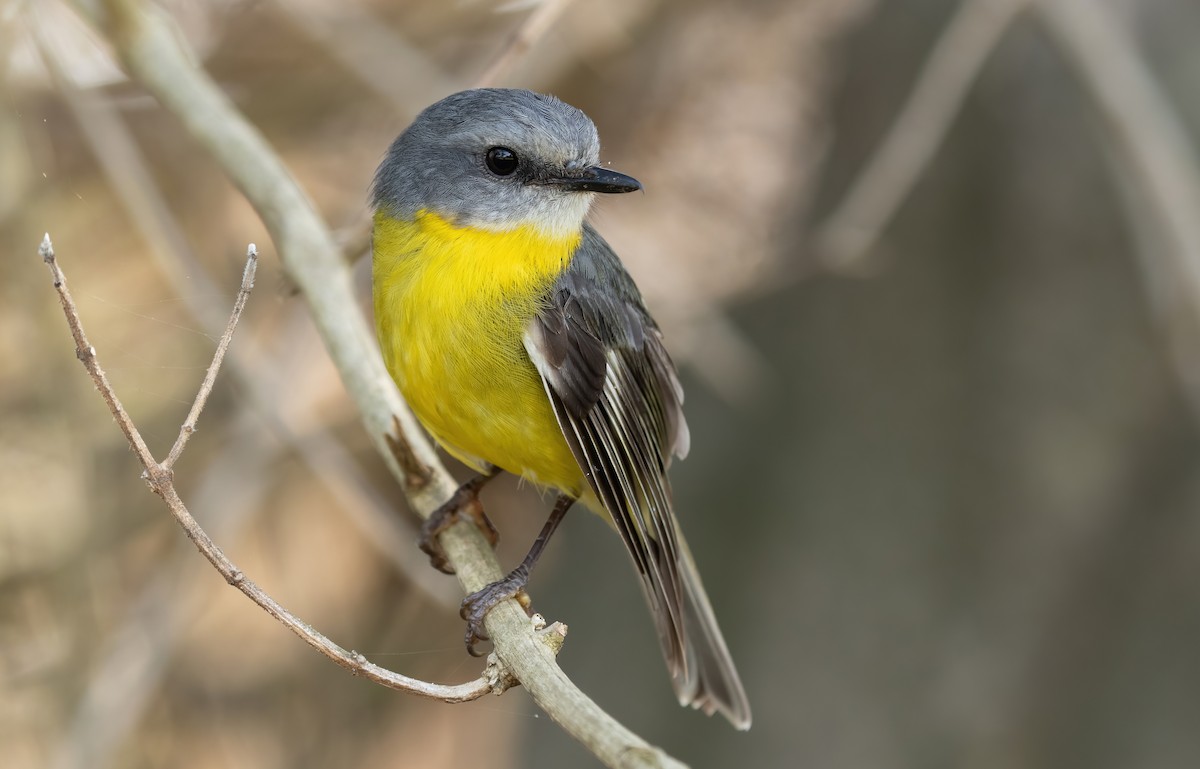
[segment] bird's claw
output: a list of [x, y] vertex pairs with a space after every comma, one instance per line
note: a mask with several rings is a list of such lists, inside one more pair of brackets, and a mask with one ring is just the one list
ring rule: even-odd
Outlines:
[[480, 485], [469, 482], [462, 486], [444, 503], [437, 508], [422, 524], [420, 537], [418, 543], [420, 549], [429, 556], [431, 565], [446, 574], [455, 573], [438, 538], [442, 532], [459, 522], [464, 513], [470, 516], [494, 549], [499, 539], [499, 533], [486, 514], [478, 499]]
[[480, 657], [484, 654], [476, 649], [477, 642], [491, 640], [483, 624], [487, 615], [497, 604], [514, 597], [529, 614], [531, 609], [531, 601], [524, 589], [527, 578], [512, 573], [508, 577], [488, 585], [465, 598], [460, 609], [460, 617], [467, 622], [464, 641], [468, 652], [471, 656]]

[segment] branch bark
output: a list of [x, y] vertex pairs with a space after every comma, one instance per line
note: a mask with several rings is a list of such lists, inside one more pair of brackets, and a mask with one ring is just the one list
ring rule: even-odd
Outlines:
[[[453, 492], [456, 485], [420, 432], [383, 367], [370, 331], [357, 311], [348, 274], [330, 234], [309, 201], [268, 145], [185, 51], [171, 21], [160, 9], [136, 0], [109, 0], [101, 7], [83, 0], [75, 0], [77, 9], [113, 43], [126, 69], [181, 121], [192, 137], [205, 147], [258, 212], [275, 243], [284, 267], [308, 302], [316, 324], [353, 401], [357, 404], [370, 438], [404, 488], [415, 511], [425, 517]], [[515, 601], [507, 601], [490, 612], [486, 624], [498, 658], [548, 715], [608, 765], [615, 767], [682, 765], [625, 728], [584, 695], [557, 666], [551, 646], [539, 639], [523, 610]], [[472, 525], [458, 525], [445, 532], [440, 539], [465, 591], [475, 591], [503, 575], [486, 541]], [[221, 571], [232, 584], [244, 584], [244, 577], [229, 564]], [[405, 468], [424, 468], [429, 473], [408, 474]], [[274, 604], [259, 604], [278, 618]]]

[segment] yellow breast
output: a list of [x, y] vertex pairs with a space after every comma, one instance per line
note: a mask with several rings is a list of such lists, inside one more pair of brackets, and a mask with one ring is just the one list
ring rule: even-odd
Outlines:
[[501, 233], [460, 227], [424, 210], [408, 223], [377, 212], [374, 229], [374, 305], [377, 329], [387, 368], [419, 420], [439, 443], [461, 460], [478, 468], [486, 462], [534, 481], [578, 495], [584, 490], [584, 476], [563, 438], [539, 376], [522, 345], [525, 329], [541, 308], [547, 291], [569, 263], [581, 237], [550, 238], [529, 226]]

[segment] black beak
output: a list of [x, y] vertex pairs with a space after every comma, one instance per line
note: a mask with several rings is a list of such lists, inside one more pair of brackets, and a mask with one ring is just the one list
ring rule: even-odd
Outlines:
[[599, 167], [590, 167], [580, 172], [546, 178], [538, 181], [542, 183], [553, 185], [571, 191], [602, 193], [626, 193], [643, 189], [641, 182], [629, 176]]

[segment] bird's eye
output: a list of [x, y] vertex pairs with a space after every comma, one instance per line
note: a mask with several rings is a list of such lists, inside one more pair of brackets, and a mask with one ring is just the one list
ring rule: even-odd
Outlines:
[[506, 176], [511, 174], [518, 168], [519, 160], [515, 152], [505, 147], [493, 147], [487, 150], [485, 158], [488, 169], [493, 173], [499, 176]]

